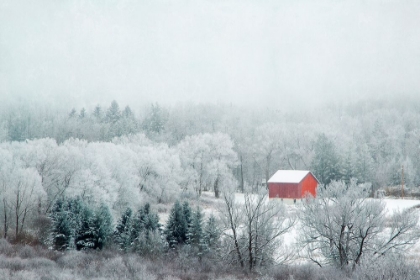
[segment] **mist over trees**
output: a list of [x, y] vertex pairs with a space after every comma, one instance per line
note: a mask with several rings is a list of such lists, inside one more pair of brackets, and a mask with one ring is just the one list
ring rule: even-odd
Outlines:
[[[414, 210], [387, 216], [382, 201], [370, 201], [377, 189], [400, 185], [403, 178], [406, 193], [415, 193], [420, 183], [420, 126], [420, 104], [415, 102], [393, 104], [366, 102], [325, 106], [315, 111], [294, 112], [268, 108], [249, 108], [230, 105], [194, 104], [164, 107], [156, 103], [138, 111], [126, 105], [123, 110], [116, 100], [107, 107], [70, 108], [66, 111], [33, 107], [26, 104], [16, 107], [3, 108], [0, 119], [0, 208], [2, 237], [8, 240], [28, 240], [32, 238], [54, 250], [65, 251], [114, 250], [120, 254], [137, 254], [148, 259], [166, 259], [196, 263], [199, 267], [224, 265], [250, 273], [256, 273], [275, 264], [291, 262], [300, 255], [285, 249], [282, 237], [298, 227], [302, 235], [297, 245], [303, 250], [300, 256], [322, 267], [332, 266], [355, 275], [364, 275], [372, 269], [368, 262], [387, 263], [389, 259], [403, 259], [399, 251], [418, 241], [418, 216]], [[319, 198], [307, 200], [301, 209], [291, 212], [277, 203], [267, 203], [266, 181], [278, 169], [310, 169], [322, 184], [319, 188]], [[205, 191], [220, 200], [219, 214], [207, 216], [199, 207], [191, 207], [187, 201], [199, 201]], [[157, 209], [165, 209], [172, 204], [166, 223], [160, 224]], [[244, 201], [235, 201], [235, 192], [243, 193]]]
[[[163, 107], [156, 103], [141, 110], [136, 110], [127, 106], [121, 108], [115, 100], [108, 107], [99, 105], [91, 109], [79, 108], [69, 108], [67, 112], [44, 107], [40, 110], [35, 106], [24, 104], [3, 108], [0, 119], [0, 141], [19, 142], [47, 138], [55, 140], [57, 146], [61, 151], [70, 139], [86, 140], [88, 142], [107, 142], [119, 144], [123, 141], [133, 148], [129, 142], [158, 146], [160, 150], [175, 151], [184, 172], [181, 181], [185, 188], [193, 186], [198, 192], [209, 189], [217, 190], [219, 184], [235, 179], [241, 188], [257, 188], [278, 169], [311, 169], [321, 182], [327, 184], [332, 180], [356, 178], [361, 182], [371, 182], [374, 190], [383, 187], [401, 184], [401, 169], [404, 164], [405, 185], [416, 188], [420, 183], [420, 149], [418, 143], [419, 104], [415, 99], [404, 102], [393, 100], [389, 102], [364, 101], [324, 106], [312, 111], [297, 111], [272, 108], [254, 108], [207, 104], [175, 105], [171, 107]], [[135, 134], [143, 135], [144, 140], [132, 140]], [[168, 153], [162, 152], [161, 157], [167, 157]]]

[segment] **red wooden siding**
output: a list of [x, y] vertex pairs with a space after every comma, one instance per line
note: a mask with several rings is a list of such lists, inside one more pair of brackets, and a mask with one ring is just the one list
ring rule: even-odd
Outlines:
[[307, 193], [308, 193], [315, 197], [316, 195], [316, 190], [318, 183], [314, 176], [310, 173], [301, 181], [302, 186], [301, 197], [305, 197]]
[[269, 183], [269, 196], [270, 198], [274, 198], [278, 197], [279, 198], [300, 198], [299, 185], [300, 184], [292, 183]]

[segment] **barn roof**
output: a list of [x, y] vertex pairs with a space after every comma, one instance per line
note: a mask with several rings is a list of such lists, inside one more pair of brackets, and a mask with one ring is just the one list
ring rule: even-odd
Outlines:
[[311, 171], [295, 170], [278, 170], [268, 181], [268, 183], [300, 183], [310, 172]]

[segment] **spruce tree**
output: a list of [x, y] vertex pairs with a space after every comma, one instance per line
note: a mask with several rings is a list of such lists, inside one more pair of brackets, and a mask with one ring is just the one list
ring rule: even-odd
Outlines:
[[148, 203], [146, 203], [143, 209], [144, 216], [143, 220], [144, 226], [146, 231], [154, 231], [159, 229], [160, 227], [159, 222], [159, 218], [157, 213], [150, 210], [150, 204]]
[[340, 165], [340, 160], [338, 156], [333, 142], [327, 138], [326, 134], [320, 134], [314, 144], [314, 150], [315, 154], [312, 163], [312, 168], [315, 175], [318, 179], [324, 186], [328, 185], [331, 181], [335, 180], [339, 180], [341, 178]]
[[51, 232], [53, 247], [56, 250], [66, 250], [69, 246], [72, 234], [71, 222], [69, 216], [67, 209], [65, 209], [65, 201], [59, 198], [55, 203], [52, 209], [50, 217], [52, 221], [52, 228]]
[[167, 241], [170, 247], [173, 248], [177, 245], [185, 243], [188, 229], [187, 220], [186, 222], [184, 209], [177, 200], [171, 210], [171, 212], [164, 232]]
[[131, 248], [132, 240], [132, 212], [131, 208], [127, 208], [118, 222], [114, 234], [114, 240], [119, 246], [123, 251], [127, 251]]
[[157, 213], [153, 212], [150, 208], [150, 204], [146, 203], [144, 207], [140, 208], [133, 222], [132, 238], [134, 241], [134, 250], [138, 253], [142, 255], [155, 255], [163, 250], [163, 244], [162, 240], [160, 236], [160, 228], [159, 221]]
[[191, 223], [188, 229], [188, 244], [190, 244], [193, 246], [200, 247], [202, 243], [203, 239], [203, 230], [202, 225], [203, 221], [202, 220], [203, 216], [198, 206], [196, 210], [193, 214]]
[[204, 229], [204, 242], [206, 245], [207, 250], [216, 250], [219, 243], [221, 232], [217, 224], [216, 218], [212, 215], [211, 215], [207, 221], [206, 225]]
[[188, 202], [186, 201], [185, 200], [182, 206], [182, 209], [183, 213], [186, 223], [187, 227], [186, 230], [186, 234], [184, 242], [187, 243], [188, 243], [188, 237], [189, 229], [192, 223], [193, 218], [193, 214]]
[[97, 211], [95, 216], [94, 223], [94, 228], [95, 232], [94, 234], [95, 242], [95, 248], [97, 248], [102, 249], [107, 243], [110, 236], [112, 232], [112, 217], [109, 209], [107, 205], [103, 204], [101, 204], [101, 205]]
[[115, 101], [112, 101], [111, 105], [108, 109], [106, 113], [106, 118], [107, 122], [115, 124], [120, 118], [121, 116], [121, 114], [118, 103], [114, 100]]
[[93, 213], [91, 209], [86, 205], [82, 205], [82, 208], [79, 216], [80, 226], [76, 232], [75, 241], [76, 249], [79, 250], [91, 249], [96, 247], [95, 232], [94, 222], [95, 218]]

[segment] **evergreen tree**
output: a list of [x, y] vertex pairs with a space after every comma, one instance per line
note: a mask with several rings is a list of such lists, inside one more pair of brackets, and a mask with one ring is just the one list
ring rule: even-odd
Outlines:
[[218, 226], [216, 219], [212, 214], [207, 221], [206, 225], [204, 229], [204, 243], [206, 244], [206, 248], [209, 250], [213, 250], [217, 249], [221, 233], [221, 232]]
[[325, 134], [320, 134], [315, 144], [315, 154], [314, 158], [312, 162], [312, 167], [315, 175], [322, 184], [327, 185], [334, 180], [338, 180], [341, 178], [340, 169], [340, 165], [339, 158], [337, 154], [333, 143], [327, 138]]
[[69, 114], [69, 118], [73, 118], [76, 114], [76, 110], [74, 107]]
[[346, 182], [348, 184], [353, 177], [355, 177], [354, 166], [353, 167], [352, 156], [350, 149], [347, 153], [342, 165], [341, 176], [342, 174], [342, 180]]
[[56, 250], [66, 250], [69, 246], [72, 234], [71, 222], [69, 216], [68, 212], [65, 208], [65, 201], [60, 199], [56, 201], [52, 209], [50, 217], [52, 221], [52, 228], [51, 232], [53, 247]]
[[93, 115], [97, 121], [101, 121], [102, 119], [102, 108], [98, 105], [97, 105], [94, 110]]
[[151, 107], [150, 115], [145, 118], [142, 124], [143, 129], [149, 134], [152, 133], [160, 134], [165, 128], [165, 126], [167, 122], [167, 112], [165, 111], [156, 103], [157, 104], [152, 104]]
[[115, 241], [120, 247], [123, 251], [126, 251], [131, 248], [132, 240], [132, 212], [131, 208], [127, 208], [118, 222], [114, 234], [114, 239]]
[[179, 244], [184, 244], [187, 238], [188, 226], [184, 213], [183, 208], [180, 203], [176, 201], [171, 211], [164, 233], [167, 241], [170, 247], [174, 247]]
[[133, 222], [132, 238], [134, 241], [134, 250], [138, 253], [142, 255], [156, 255], [156, 253], [161, 252], [164, 246], [163, 241], [160, 236], [160, 228], [158, 214], [150, 210], [150, 204], [146, 203], [144, 207], [140, 208]]
[[106, 114], [106, 121], [113, 124], [117, 122], [120, 119], [121, 115], [121, 114], [118, 103], [114, 100], [115, 101], [112, 101], [111, 105], [107, 111]]
[[121, 135], [134, 134], [138, 132], [138, 124], [133, 112], [129, 106], [126, 106], [122, 113], [122, 118], [118, 121], [118, 125], [117, 130], [114, 126], [114, 130]]
[[62, 250], [75, 248], [78, 250], [90, 248], [98, 248], [98, 235], [100, 225], [97, 221], [98, 218], [93, 212], [91, 208], [87, 205], [78, 197], [74, 198], [68, 199], [61, 199], [57, 200], [52, 209], [50, 217], [52, 221], [52, 232], [51, 230], [53, 246], [56, 250]]
[[80, 197], [74, 197], [76, 198], [67, 199], [67, 203], [66, 205], [70, 218], [70, 222], [72, 230], [72, 234], [69, 248], [74, 249], [79, 232], [82, 227], [83, 219], [82, 214], [83, 216], [84, 205]]
[[367, 144], [362, 144], [357, 150], [355, 173], [359, 183], [371, 182], [372, 180], [372, 169], [373, 171], [374, 162], [372, 158], [368, 147]]
[[195, 212], [194, 212], [192, 216], [192, 220], [188, 228], [188, 244], [199, 247], [202, 245], [203, 237], [203, 231], [202, 222], [203, 216], [198, 206]]
[[94, 222], [95, 218], [93, 213], [91, 209], [85, 205], [82, 205], [82, 209], [79, 216], [80, 222], [80, 227], [76, 229], [75, 241], [76, 249], [79, 250], [91, 249], [96, 248], [96, 240]]
[[101, 204], [101, 205], [97, 211], [95, 216], [94, 223], [95, 235], [94, 233], [95, 239], [95, 248], [97, 248], [101, 249], [106, 245], [109, 238], [112, 232], [112, 217], [109, 209], [107, 205], [103, 204]]
[[[187, 226], [187, 234], [188, 232], [193, 220], [193, 214], [188, 202], [186, 201], [185, 201], [182, 206], [182, 209], [183, 213]], [[186, 240], [187, 242], [187, 237]]]
[[203, 253], [207, 250], [207, 247], [204, 239], [203, 224], [203, 215], [199, 207], [198, 206], [196, 210], [193, 214], [191, 223], [188, 229], [187, 242], [192, 248], [191, 252], [197, 256], [199, 257], [199, 261], [201, 261]]
[[134, 115], [130, 107], [128, 106], [126, 106], [123, 111], [122, 116], [125, 118], [134, 118]]
[[86, 116], [86, 112], [85, 108], [83, 108], [80, 110], [79, 117], [80, 119], [84, 119]]

